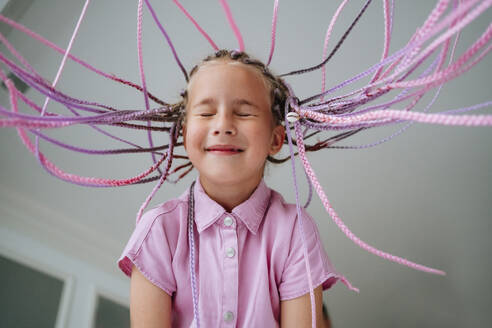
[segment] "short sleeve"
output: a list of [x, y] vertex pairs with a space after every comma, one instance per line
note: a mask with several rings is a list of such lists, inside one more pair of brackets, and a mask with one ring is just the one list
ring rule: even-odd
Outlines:
[[[309, 292], [309, 286], [308, 279], [304, 257], [304, 250], [298, 220], [296, 219], [291, 238], [289, 253], [284, 268], [279, 286], [280, 299], [285, 300], [295, 298], [303, 295]], [[312, 218], [303, 210], [302, 213], [303, 216], [302, 221], [310, 267], [313, 286], [315, 288], [322, 285], [324, 291], [332, 286], [340, 277], [335, 271], [322, 244], [316, 224]]]
[[135, 265], [138, 269], [150, 282], [163, 290], [171, 296], [176, 290], [176, 281], [174, 275], [172, 263], [172, 251], [167, 234], [171, 232], [165, 230], [163, 222], [166, 216], [155, 209], [146, 213], [138, 223], [118, 262], [118, 266], [127, 276], [131, 277], [132, 266]]

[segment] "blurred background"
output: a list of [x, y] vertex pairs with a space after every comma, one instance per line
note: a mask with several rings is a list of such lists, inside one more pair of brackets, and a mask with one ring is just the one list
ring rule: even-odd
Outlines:
[[[491, 197], [492, 129], [436, 126], [415, 124], [402, 135], [384, 144], [363, 150], [326, 149], [308, 156], [334, 208], [354, 233], [377, 248], [447, 272], [444, 277], [417, 272], [366, 253], [346, 238], [331, 220], [316, 195], [308, 210], [317, 221], [325, 247], [335, 267], [360, 289], [360, 294], [353, 293], [340, 284], [325, 292], [324, 299], [335, 327], [491, 327], [492, 287]], [[128, 327], [129, 280], [117, 267], [116, 262], [134, 228], [136, 212], [152, 188], [152, 184], [118, 188], [88, 188], [68, 184], [49, 175], [23, 146], [14, 129], [0, 129], [0, 327]], [[136, 44], [137, 1], [91, 1], [71, 53], [106, 72], [140, 84]], [[324, 36], [333, 14], [341, 1], [304, 1], [284, 0], [280, 2], [276, 48], [271, 67], [278, 74], [314, 65], [321, 61]], [[365, 70], [380, 60], [384, 38], [382, 1], [373, 1], [340, 50], [327, 65], [327, 86], [333, 86]], [[66, 47], [85, 1], [42, 0], [0, 1], [2, 14], [17, 21], [62, 47]], [[148, 10], [144, 7], [143, 26], [143, 56], [148, 90], [168, 102], [178, 101], [185, 82], [164, 38], [153, 21]], [[144, 109], [143, 95], [133, 89], [107, 80], [72, 62], [68, 62], [58, 84], [59, 90], [73, 97], [102, 103], [121, 109]], [[124, 178], [136, 175], [152, 164], [148, 154], [104, 156], [78, 154], [41, 142], [41, 149], [58, 167], [75, 174], [99, 177]], [[491, 90], [492, 59], [490, 55], [469, 72], [445, 85], [430, 112], [459, 108], [490, 100]], [[169, 34], [187, 70], [214, 50], [171, 1], [150, 1]], [[233, 1], [229, 2], [250, 55], [264, 61], [268, 59], [273, 1]], [[49, 80], [54, 78], [62, 56], [1, 22], [0, 30], [40, 74]], [[237, 45], [218, 1], [181, 1], [221, 48], [235, 49]], [[424, 21], [437, 1], [396, 1], [391, 54], [401, 48]], [[119, 144], [86, 128], [72, 127], [50, 132], [52, 136], [74, 145], [94, 149], [118, 148]], [[281, 165], [268, 165], [264, 178], [270, 187], [280, 191], [289, 202], [295, 201], [289, 162]], [[480, 36], [492, 20], [490, 8], [462, 32], [456, 53], [457, 57]], [[320, 92], [321, 71], [287, 78], [300, 99]], [[330, 50], [363, 6], [363, 1], [352, 1], [346, 6], [333, 31]], [[164, 184], [149, 208], [183, 193], [196, 176], [195, 171], [177, 184]], [[400, 125], [359, 133], [340, 144], [359, 145], [375, 142], [397, 131]], [[111, 132], [145, 145], [146, 133], [112, 127]], [[298, 164], [302, 203], [307, 198], [308, 190], [304, 175]], [[24, 93], [40, 105], [45, 100], [35, 90], [27, 89]], [[7, 91], [3, 87], [0, 91], [0, 105], [9, 107]], [[430, 92], [414, 109], [421, 110], [430, 102], [434, 93]], [[47, 110], [66, 114], [66, 109], [51, 101]], [[157, 144], [166, 140], [168, 135], [155, 133], [154, 139]], [[344, 93], [366, 84], [366, 80], [346, 88]]]

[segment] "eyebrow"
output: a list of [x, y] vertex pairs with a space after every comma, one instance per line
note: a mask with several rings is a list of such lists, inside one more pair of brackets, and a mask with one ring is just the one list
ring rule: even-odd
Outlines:
[[[259, 109], [259, 106], [246, 99], [242, 98], [238, 98], [234, 100], [233, 100], [232, 104], [233, 106], [242, 105], [248, 105], [256, 108]], [[216, 104], [216, 101], [212, 98], [206, 98], [202, 100], [194, 105], [193, 105], [192, 109], [193, 108], [203, 105], [211, 105]]]
[[248, 105], [256, 108], [259, 109], [259, 108], [256, 104], [249, 101], [243, 98], [238, 98], [240, 99], [236, 99], [233, 101], [233, 105]]
[[210, 98], [206, 98], [200, 101], [200, 102], [193, 105], [192, 108], [193, 108], [203, 105], [207, 105], [214, 104], [216, 103], [214, 99]]

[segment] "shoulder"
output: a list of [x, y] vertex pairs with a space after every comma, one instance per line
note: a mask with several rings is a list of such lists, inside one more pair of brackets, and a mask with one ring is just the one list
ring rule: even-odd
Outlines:
[[[280, 193], [272, 189], [270, 204], [267, 222], [278, 227], [280, 229], [294, 229], [298, 223], [298, 213], [296, 204], [290, 203], [287, 202]], [[305, 208], [301, 205], [300, 210], [302, 223], [306, 228], [305, 233], [311, 233], [317, 230], [316, 224]]]
[[155, 224], [156, 222], [164, 220], [169, 221], [165, 223], [173, 224], [171, 222], [180, 221], [176, 219], [182, 215], [184, 210], [187, 214], [188, 202], [188, 195], [189, 189], [186, 189], [179, 197], [173, 198], [166, 201], [156, 206], [144, 213], [137, 226], [142, 224], [146, 226]]
[[165, 217], [172, 217], [178, 215], [183, 206], [184, 207], [187, 206], [187, 201], [180, 198], [171, 199], [165, 202], [160, 204], [149, 210], [143, 215], [141, 219], [136, 225], [143, 224], [145, 225], [152, 224], [157, 220], [161, 220]]
[[178, 237], [179, 232], [184, 229], [187, 222], [187, 208], [188, 206], [187, 197], [180, 197], [171, 199], [147, 211], [136, 225], [133, 237], [138, 238], [137, 244], [141, 244], [146, 239], [152, 236], [156, 238], [165, 238], [171, 243], [175, 242]]
[[176, 249], [180, 236], [186, 228], [182, 223], [186, 224], [187, 202], [187, 198], [179, 197], [165, 202], [146, 212], [138, 222], [118, 262], [119, 266], [124, 273], [130, 276], [134, 265], [151, 281], [156, 285], [168, 292], [173, 290], [174, 283], [165, 277], [172, 277], [171, 267], [172, 259]]

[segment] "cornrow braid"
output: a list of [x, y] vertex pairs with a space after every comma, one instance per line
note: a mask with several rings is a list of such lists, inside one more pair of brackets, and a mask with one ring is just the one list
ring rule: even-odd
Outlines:
[[[198, 71], [200, 67], [209, 62], [216, 60], [227, 60], [236, 61], [249, 66], [253, 66], [257, 71], [261, 73], [270, 90], [271, 109], [273, 114], [275, 123], [279, 125], [283, 124], [283, 115], [282, 110], [284, 107], [288, 94], [288, 90], [281, 78], [275, 76], [264, 63], [251, 57], [244, 52], [233, 50], [228, 50], [222, 49], [208, 56], [195, 66], [191, 70], [189, 74], [190, 79]], [[188, 98], [187, 90], [181, 92], [183, 99], [181, 103], [183, 110], [186, 105]]]

